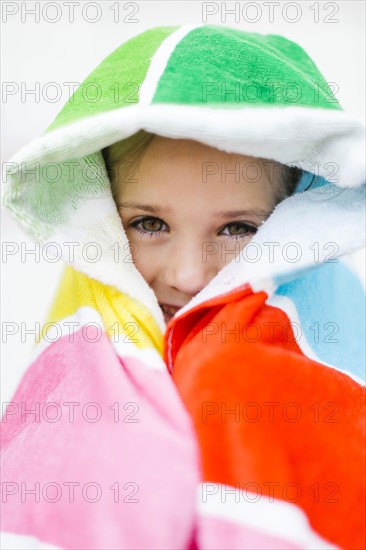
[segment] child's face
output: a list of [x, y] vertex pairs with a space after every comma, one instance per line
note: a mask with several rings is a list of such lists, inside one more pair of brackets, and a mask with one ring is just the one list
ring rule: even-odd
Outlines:
[[[259, 226], [269, 215], [278, 201], [279, 177], [273, 177], [274, 163], [236, 154], [229, 154], [191, 140], [177, 140], [155, 136], [138, 163], [138, 170], [133, 176], [130, 165], [129, 177], [121, 177], [125, 171], [119, 166], [118, 173], [116, 202], [130, 244], [134, 265], [154, 291], [162, 308], [166, 322], [213, 278], [223, 266], [232, 261], [251, 239]], [[236, 169], [237, 175], [228, 171]]]

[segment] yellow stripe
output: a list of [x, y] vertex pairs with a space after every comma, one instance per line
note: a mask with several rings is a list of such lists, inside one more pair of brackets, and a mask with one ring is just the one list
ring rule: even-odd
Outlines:
[[116, 334], [122, 338], [131, 336], [131, 340], [138, 340], [134, 343], [138, 348], [155, 347], [162, 356], [163, 350], [163, 335], [155, 319], [147, 308], [138, 301], [121, 292], [113, 287], [104, 284], [76, 270], [71, 266], [67, 265], [59, 285], [56, 297], [49, 311], [45, 325], [49, 323], [56, 323], [75, 314], [79, 308], [87, 306], [94, 308], [100, 315], [103, 321], [105, 331], [110, 337]]

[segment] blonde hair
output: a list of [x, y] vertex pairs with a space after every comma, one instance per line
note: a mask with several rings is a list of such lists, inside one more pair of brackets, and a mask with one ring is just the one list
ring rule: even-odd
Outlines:
[[119, 170], [120, 164], [123, 160], [132, 162], [140, 159], [150, 143], [155, 136], [154, 134], [141, 130], [135, 134], [123, 140], [117, 142], [102, 150], [102, 153], [106, 167], [107, 173], [111, 184], [112, 196], [116, 199], [118, 190], [117, 185], [120, 180], [119, 175]]

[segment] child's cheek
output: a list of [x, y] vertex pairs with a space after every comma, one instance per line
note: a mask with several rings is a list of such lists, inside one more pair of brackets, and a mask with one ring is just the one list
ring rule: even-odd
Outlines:
[[141, 242], [141, 240], [131, 238], [129, 239], [130, 249], [129, 261], [132, 261], [137, 269], [148, 284], [152, 284], [158, 270], [158, 258], [156, 250], [147, 242]]

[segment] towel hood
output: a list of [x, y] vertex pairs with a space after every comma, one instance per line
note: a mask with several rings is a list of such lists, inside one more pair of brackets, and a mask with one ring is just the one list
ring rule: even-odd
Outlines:
[[[236, 259], [222, 269], [217, 275], [181, 312], [220, 293], [230, 291], [247, 282], [255, 288], [291, 279], [296, 272], [328, 257], [339, 258], [364, 247], [365, 133], [362, 121], [344, 111], [316, 66], [301, 47], [281, 36], [249, 33], [222, 26], [201, 24], [152, 28], [128, 40], [102, 61], [78, 88], [43, 135], [23, 148], [5, 165], [3, 203], [31, 237], [51, 249], [50, 243], [61, 251], [64, 259], [78, 270], [139, 300], [150, 309], [163, 330], [164, 322], [154, 293], [131, 262], [122, 260], [128, 255], [128, 241], [114, 202], [101, 150], [119, 140], [133, 138], [140, 129], [171, 138], [189, 138], [228, 152], [271, 159], [289, 165], [297, 165], [304, 171], [295, 193], [279, 204], [251, 241], [254, 256]], [[296, 262], [290, 262], [282, 252], [271, 260], [271, 249], [281, 251], [290, 242], [297, 243], [302, 253]], [[120, 262], [116, 260], [116, 246], [122, 251]], [[318, 252], [315, 259], [314, 242]]]

